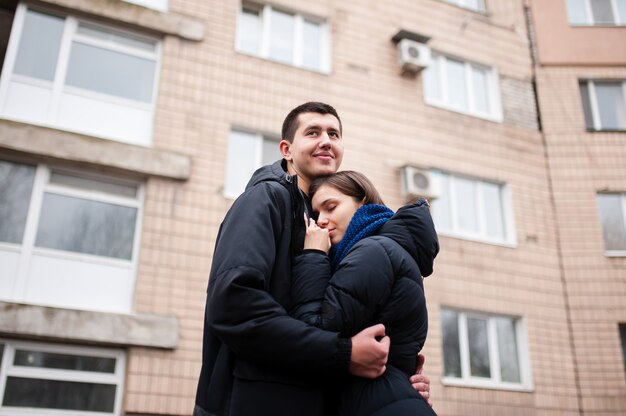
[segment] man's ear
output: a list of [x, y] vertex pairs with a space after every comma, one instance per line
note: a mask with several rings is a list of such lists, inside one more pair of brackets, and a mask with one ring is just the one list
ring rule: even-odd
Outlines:
[[291, 149], [291, 144], [289, 141], [285, 140], [281, 140], [279, 144], [279, 148], [280, 152], [285, 160], [290, 161], [292, 160]]

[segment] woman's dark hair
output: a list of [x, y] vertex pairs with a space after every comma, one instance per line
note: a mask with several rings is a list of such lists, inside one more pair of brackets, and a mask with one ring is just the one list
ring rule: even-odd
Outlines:
[[313, 180], [309, 187], [309, 196], [312, 198], [319, 188], [324, 185], [330, 186], [342, 193], [353, 198], [358, 202], [363, 202], [364, 205], [371, 204], [384, 204], [380, 195], [370, 180], [364, 175], [358, 172], [352, 171], [342, 171], [332, 175], [320, 177]]
[[340, 133], [342, 133], [342, 124], [338, 114], [333, 107], [327, 104], [319, 102], [309, 102], [302, 104], [290, 111], [290, 112], [286, 117], [283, 123], [282, 130], [282, 139], [289, 141], [290, 143], [294, 140], [295, 133], [298, 127], [298, 116], [303, 113], [309, 113], [330, 114], [337, 118], [339, 123]]

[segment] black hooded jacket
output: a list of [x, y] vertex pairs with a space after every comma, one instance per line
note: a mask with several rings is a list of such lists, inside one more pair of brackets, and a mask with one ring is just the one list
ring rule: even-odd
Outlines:
[[[391, 341], [387, 373], [376, 380], [367, 380], [354, 377], [342, 388], [340, 414], [351, 415], [390, 414], [434, 414], [417, 393], [409, 386], [408, 379], [415, 372], [418, 352], [422, 349], [427, 335], [428, 321], [422, 276], [429, 276], [433, 270], [433, 261], [439, 250], [438, 240], [427, 202], [421, 199], [418, 203], [403, 207], [372, 236], [362, 239], [353, 246], [337, 267], [331, 277], [330, 258], [322, 251], [308, 250], [296, 258], [293, 271], [291, 315], [318, 327], [338, 332], [345, 337], [350, 337], [365, 328], [382, 322]], [[406, 410], [397, 407], [401, 401]]]
[[[338, 333], [313, 327], [288, 315], [287, 311], [290, 306], [291, 271], [294, 257], [302, 252], [305, 230], [303, 217], [308, 201], [298, 188], [296, 178], [287, 174], [284, 166], [280, 161], [256, 171], [243, 194], [235, 201], [225, 217], [218, 233], [209, 280], [205, 317], [201, 374], [199, 378], [194, 416], [247, 414], [252, 407], [255, 415], [316, 414], [309, 409], [318, 408], [323, 398], [321, 391], [314, 388], [321, 385], [320, 380], [347, 373], [351, 351], [351, 339], [339, 337]], [[298, 388], [305, 392], [308, 399], [289, 404], [285, 403], [286, 397]], [[244, 388], [245, 383], [254, 383], [255, 388], [251, 391]]]

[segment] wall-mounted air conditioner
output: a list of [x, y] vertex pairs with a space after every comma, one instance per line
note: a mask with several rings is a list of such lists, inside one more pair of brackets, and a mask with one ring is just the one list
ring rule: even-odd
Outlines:
[[429, 65], [431, 61], [431, 51], [429, 46], [423, 43], [417, 42], [417, 41], [405, 38], [400, 40], [397, 44], [400, 68], [402, 73], [415, 74]]
[[440, 193], [438, 185], [434, 180], [430, 171], [412, 166], [404, 166], [402, 169], [402, 186], [403, 194], [406, 199], [415, 199], [419, 197], [423, 197], [429, 200], [433, 200], [439, 197]]

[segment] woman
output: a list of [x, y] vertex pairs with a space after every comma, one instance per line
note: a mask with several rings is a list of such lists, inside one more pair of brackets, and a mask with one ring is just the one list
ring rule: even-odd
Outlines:
[[337, 332], [346, 337], [350, 337], [366, 327], [378, 323], [384, 324], [391, 343], [386, 373], [377, 379], [370, 380], [353, 377], [338, 383], [332, 407], [339, 415], [436, 415], [425, 400], [410, 386], [408, 379], [415, 371], [418, 353], [425, 342], [428, 323], [422, 277], [432, 274], [433, 262], [439, 248], [436, 232], [425, 200], [403, 207], [395, 213], [386, 207], [372, 183], [362, 174], [350, 170], [314, 180], [309, 189], [313, 209], [318, 215], [317, 226], [313, 220], [309, 220], [303, 253], [296, 258], [293, 269], [292, 288], [292, 315], [313, 325]]

